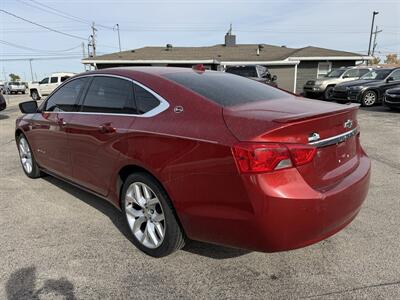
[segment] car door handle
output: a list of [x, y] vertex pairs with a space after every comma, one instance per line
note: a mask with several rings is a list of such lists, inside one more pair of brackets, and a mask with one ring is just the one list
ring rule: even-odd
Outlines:
[[117, 129], [113, 127], [112, 128], [111, 123], [104, 123], [106, 124], [101, 124], [99, 127], [99, 131], [102, 133], [114, 133], [116, 130]]

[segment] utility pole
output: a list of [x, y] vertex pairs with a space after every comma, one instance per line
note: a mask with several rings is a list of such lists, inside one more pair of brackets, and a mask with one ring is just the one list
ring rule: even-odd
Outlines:
[[34, 80], [33, 74], [32, 63], [32, 58], [29, 59], [30, 69], [32, 83]]
[[[368, 52], [368, 56], [370, 56], [371, 52], [371, 47], [373, 31], [374, 26], [375, 18], [376, 15], [380, 13], [377, 11], [373, 11], [373, 14], [371, 27], [369, 43]], [[369, 64], [369, 61], [367, 61], [367, 64]]]
[[116, 24], [113, 28], [114, 32], [116, 28], [118, 35], [119, 51], [120, 53], [121, 51], [121, 44], [120, 35], [120, 31], [119, 24]]
[[95, 27], [95, 23], [93, 22], [91, 27], [92, 29], [92, 47], [93, 57], [97, 56], [96, 55], [96, 33], [97, 29]]
[[378, 33], [382, 32], [382, 30], [378, 30], [378, 26], [376, 26], [376, 28], [373, 34], [374, 34], [374, 40], [372, 48], [372, 54], [370, 55], [374, 56], [375, 50], [377, 45], [376, 41]]
[[[81, 45], [82, 47], [82, 54], [84, 60], [86, 57], [85, 48], [85, 44], [83, 41]], [[84, 71], [86, 71], [86, 66], [87, 65], [83, 64]]]

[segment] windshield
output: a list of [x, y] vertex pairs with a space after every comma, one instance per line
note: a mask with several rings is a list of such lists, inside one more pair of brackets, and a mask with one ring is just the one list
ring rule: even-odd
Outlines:
[[10, 85], [14, 85], [16, 86], [23, 85], [19, 82], [10, 82]]
[[337, 78], [341, 76], [346, 70], [347, 69], [337, 69], [335, 70], [334, 70], [328, 73], [325, 77], [332, 78]]
[[361, 79], [372, 80], [382, 80], [386, 78], [390, 73], [392, 70], [385, 69], [381, 69], [379, 70], [373, 70], [367, 73], [361, 77]]

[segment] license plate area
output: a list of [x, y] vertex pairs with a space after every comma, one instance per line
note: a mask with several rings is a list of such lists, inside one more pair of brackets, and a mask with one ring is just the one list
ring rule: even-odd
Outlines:
[[351, 136], [353, 137], [349, 138], [342, 142], [337, 144], [336, 147], [336, 158], [340, 164], [346, 162], [352, 158], [356, 155], [356, 136]]

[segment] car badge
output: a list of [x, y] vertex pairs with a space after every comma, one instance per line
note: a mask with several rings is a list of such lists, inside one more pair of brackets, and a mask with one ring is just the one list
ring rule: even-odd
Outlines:
[[353, 121], [349, 119], [348, 120], [344, 122], [344, 128], [348, 128], [349, 129], [353, 127]]
[[308, 138], [308, 142], [314, 142], [319, 140], [320, 139], [320, 135], [318, 133], [314, 132], [310, 134]]
[[175, 106], [174, 109], [175, 114], [176, 113], [180, 113], [184, 111], [182, 110], [184, 110], [182, 106]]

